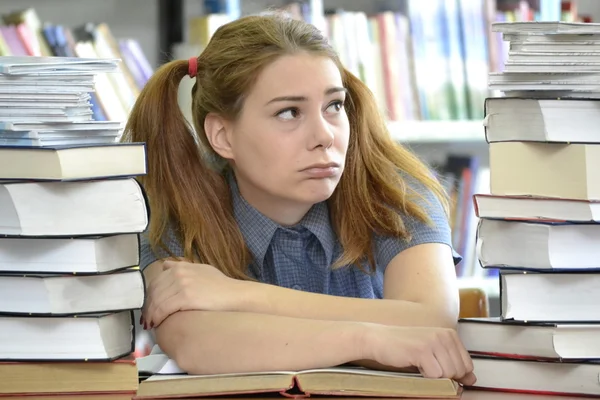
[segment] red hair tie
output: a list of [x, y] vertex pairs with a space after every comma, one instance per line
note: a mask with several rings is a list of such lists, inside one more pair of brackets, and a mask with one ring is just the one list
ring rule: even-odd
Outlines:
[[191, 57], [188, 61], [188, 75], [192, 78], [193, 78], [197, 75], [198, 67], [198, 61], [196, 57]]

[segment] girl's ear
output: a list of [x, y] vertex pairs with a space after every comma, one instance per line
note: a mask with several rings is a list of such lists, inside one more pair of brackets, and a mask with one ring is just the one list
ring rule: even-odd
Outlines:
[[206, 117], [204, 123], [204, 129], [208, 140], [213, 150], [224, 159], [233, 160], [233, 153], [231, 137], [231, 131], [229, 128], [229, 124], [221, 117], [213, 113], [209, 113]]

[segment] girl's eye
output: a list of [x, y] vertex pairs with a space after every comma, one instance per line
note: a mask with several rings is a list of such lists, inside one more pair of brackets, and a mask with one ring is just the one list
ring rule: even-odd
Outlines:
[[285, 120], [291, 120], [297, 118], [299, 113], [298, 109], [294, 108], [290, 108], [281, 111], [276, 114], [277, 117], [282, 119]]
[[337, 113], [339, 113], [343, 107], [344, 105], [343, 101], [335, 101], [330, 104], [327, 109], [328, 112]]

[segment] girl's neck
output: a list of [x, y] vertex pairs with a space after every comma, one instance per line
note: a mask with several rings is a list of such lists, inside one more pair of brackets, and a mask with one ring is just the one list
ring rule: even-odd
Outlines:
[[240, 195], [253, 207], [261, 213], [276, 223], [285, 226], [292, 226], [298, 224], [310, 209], [313, 204], [306, 204], [295, 202], [280, 198], [275, 198], [271, 195], [261, 190], [243, 179], [239, 179], [234, 176]]

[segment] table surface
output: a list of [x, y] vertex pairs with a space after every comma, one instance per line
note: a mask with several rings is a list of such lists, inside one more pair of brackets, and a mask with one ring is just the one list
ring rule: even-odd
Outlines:
[[[550, 399], [561, 400], [582, 400], [582, 397], [560, 396], [515, 393], [497, 392], [480, 390], [464, 390], [460, 400], [546, 400]], [[73, 395], [71, 396], [13, 396], [6, 398], [9, 400], [122, 400], [131, 399], [130, 395]], [[285, 397], [271, 396], [273, 397], [230, 397], [197, 398], [195, 399], [208, 400], [272, 400], [277, 399], [286, 400]], [[316, 397], [308, 399], [331, 400], [371, 400], [368, 398], [353, 397], [351, 398], [333, 396], [329, 397]], [[382, 398], [376, 398], [375, 400], [382, 400]], [[411, 400], [405, 398], [401, 400]], [[423, 399], [414, 399], [417, 400], [425, 400]]]

